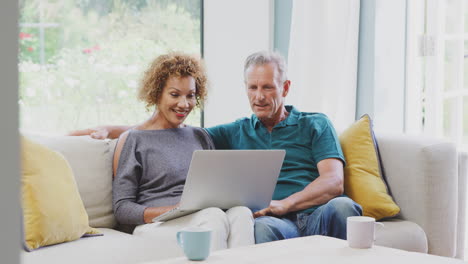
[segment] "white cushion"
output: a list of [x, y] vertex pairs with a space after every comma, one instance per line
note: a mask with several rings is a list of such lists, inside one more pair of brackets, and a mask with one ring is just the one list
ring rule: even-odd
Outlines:
[[454, 144], [448, 141], [420, 136], [398, 135], [378, 135], [377, 137], [384, 171], [391, 194], [401, 209], [399, 218], [416, 223], [422, 227], [427, 236], [429, 253], [437, 255], [452, 257], [456, 255], [457, 226], [458, 176], [458, 155]]
[[74, 137], [76, 136], [51, 136], [32, 134], [25, 134], [25, 136], [36, 142], [46, 146], [62, 154], [68, 161], [73, 171], [80, 194], [89, 217], [89, 226], [96, 227], [113, 228], [116, 224], [112, 208], [112, 159], [116, 140], [111, 141], [107, 140], [96, 140], [86, 136]]
[[21, 263], [26, 264], [61, 264], [65, 263], [70, 264], [83, 264], [88, 263], [111, 264], [117, 264], [140, 263], [146, 261], [155, 261], [176, 255], [180, 256], [180, 254], [168, 251], [163, 242], [156, 242], [147, 240], [140, 237], [134, 236], [111, 229], [101, 228], [100, 231], [105, 235], [98, 237], [87, 237], [74, 241], [43, 248], [30, 252], [21, 252]]
[[377, 245], [394, 248], [410, 251], [424, 253], [428, 253], [428, 243], [426, 235], [424, 231], [420, 226], [415, 223], [408, 221], [397, 219], [390, 219], [392, 220], [382, 221], [384, 227], [376, 226], [376, 239], [375, 244]]
[[457, 228], [457, 234], [458, 232], [457, 240], [457, 252], [456, 257], [460, 259], [464, 259], [465, 247], [466, 240], [465, 242], [466, 205], [467, 178], [468, 174], [468, 152], [460, 152], [459, 154], [458, 169], [459, 167], [458, 176], [458, 205]]

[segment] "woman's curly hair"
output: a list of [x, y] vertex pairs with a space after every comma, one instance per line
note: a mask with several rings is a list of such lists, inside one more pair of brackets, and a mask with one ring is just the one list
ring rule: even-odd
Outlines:
[[157, 106], [162, 94], [162, 91], [168, 79], [173, 76], [180, 77], [185, 77], [190, 76], [195, 79], [196, 89], [195, 95], [197, 107], [201, 107], [203, 101], [205, 100], [207, 92], [207, 78], [204, 66], [200, 59], [193, 56], [178, 52], [172, 52], [167, 54], [158, 56], [152, 63], [148, 70], [144, 74], [138, 94], [138, 98], [146, 103], [146, 107]]

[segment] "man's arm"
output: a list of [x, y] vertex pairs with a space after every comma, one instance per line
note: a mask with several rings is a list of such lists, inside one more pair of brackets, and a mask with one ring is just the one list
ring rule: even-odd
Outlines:
[[71, 131], [71, 132], [67, 134], [70, 136], [78, 136], [89, 135], [93, 138], [98, 139], [104, 139], [108, 138], [113, 139], [118, 138], [121, 134], [130, 129], [134, 127], [135, 126], [114, 126], [108, 125], [110, 126], [101, 126], [93, 128], [80, 130]]
[[330, 200], [344, 193], [343, 168], [342, 160], [331, 158], [320, 161], [317, 165], [319, 173], [319, 177], [305, 187], [302, 191], [295, 193], [288, 197], [282, 200], [273, 200], [268, 208], [263, 209], [254, 213], [254, 217], [258, 217], [267, 215], [280, 216], [284, 215], [288, 213], [303, 210], [318, 205], [326, 203]]

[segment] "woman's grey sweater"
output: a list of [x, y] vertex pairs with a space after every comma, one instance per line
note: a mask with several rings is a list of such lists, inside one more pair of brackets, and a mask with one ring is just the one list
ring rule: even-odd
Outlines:
[[203, 128], [189, 127], [160, 130], [131, 130], [122, 149], [115, 178], [113, 182], [113, 206], [116, 219], [119, 224], [130, 225], [144, 224], [143, 211], [148, 207], [154, 207], [174, 205], [180, 201], [193, 151], [203, 149], [214, 149], [214, 145], [211, 139]]

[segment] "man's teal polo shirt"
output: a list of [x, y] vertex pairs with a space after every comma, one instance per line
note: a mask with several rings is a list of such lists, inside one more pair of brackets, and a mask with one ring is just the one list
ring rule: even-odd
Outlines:
[[[310, 113], [300, 112], [292, 106], [286, 106], [286, 109], [289, 113], [288, 117], [274, 127], [271, 134], [254, 114], [251, 118], [242, 118], [234, 122], [205, 129], [213, 139], [216, 149], [282, 149], [286, 150], [286, 155], [272, 200], [280, 200], [302, 190], [319, 176], [317, 165], [319, 161], [329, 158], [335, 158], [339, 159], [344, 163], [345, 161], [337, 135], [330, 121], [324, 114], [318, 113]], [[316, 206], [300, 212], [312, 212], [319, 206]]]

